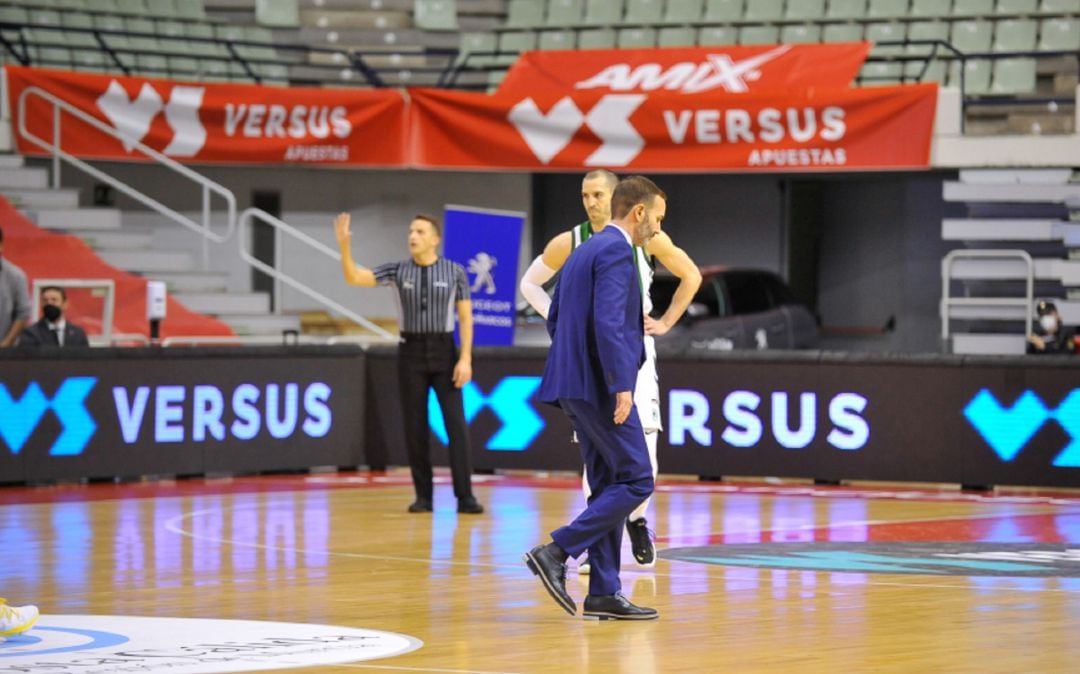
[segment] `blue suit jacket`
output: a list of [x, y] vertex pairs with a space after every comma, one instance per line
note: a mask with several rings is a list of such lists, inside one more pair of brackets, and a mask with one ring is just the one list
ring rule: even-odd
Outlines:
[[561, 398], [585, 400], [602, 409], [612, 408], [615, 392], [634, 390], [638, 371], [645, 359], [641, 289], [634, 261], [633, 249], [614, 225], [609, 225], [574, 250], [561, 271], [550, 307], [547, 326], [552, 342], [538, 396], [543, 402], [556, 402]]

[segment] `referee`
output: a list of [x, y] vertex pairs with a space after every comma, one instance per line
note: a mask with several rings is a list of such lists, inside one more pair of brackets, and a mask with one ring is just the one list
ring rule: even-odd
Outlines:
[[[435, 218], [417, 214], [410, 223], [408, 242], [411, 258], [368, 269], [358, 266], [351, 256], [350, 214], [342, 213], [334, 220], [335, 234], [341, 250], [343, 274], [347, 283], [362, 287], [394, 285], [401, 310], [401, 344], [399, 348], [399, 377], [406, 444], [417, 499], [407, 508], [410, 513], [432, 512], [433, 508], [433, 476], [429, 445], [428, 412], [428, 389], [434, 388], [449, 436], [449, 455], [458, 513], [483, 514], [484, 508], [474, 497], [471, 484], [471, 459], [461, 389], [472, 377], [471, 363], [473, 324], [469, 286], [464, 268], [459, 264], [438, 256], [437, 249], [441, 239], [441, 231]], [[453, 338], [455, 308], [460, 330], [461, 347], [459, 356]]]

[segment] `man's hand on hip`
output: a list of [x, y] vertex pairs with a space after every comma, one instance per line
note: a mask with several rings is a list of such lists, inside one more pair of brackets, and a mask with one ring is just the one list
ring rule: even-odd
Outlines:
[[644, 318], [644, 330], [645, 334], [653, 336], [661, 336], [667, 334], [671, 328], [667, 324], [660, 320], [653, 319], [651, 316], [646, 315]]
[[614, 414], [614, 422], [617, 426], [623, 424], [629, 416], [633, 406], [633, 399], [631, 391], [621, 391], [616, 393], [616, 404]]

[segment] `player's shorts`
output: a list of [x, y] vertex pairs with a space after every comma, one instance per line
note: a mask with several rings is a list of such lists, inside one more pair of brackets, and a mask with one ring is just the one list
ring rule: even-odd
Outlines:
[[659, 383], [656, 365], [656, 355], [655, 342], [653, 336], [645, 336], [644, 340], [645, 344], [646, 359], [639, 371], [635, 387], [634, 402], [643, 428], [647, 431], [653, 431], [662, 430]]
[[[645, 339], [646, 361], [639, 370], [635, 387], [634, 402], [644, 431], [649, 432], [662, 430], [658, 376], [656, 366], [656, 355], [654, 338], [647, 335]], [[572, 442], [577, 443], [578, 439], [576, 432], [572, 431]]]

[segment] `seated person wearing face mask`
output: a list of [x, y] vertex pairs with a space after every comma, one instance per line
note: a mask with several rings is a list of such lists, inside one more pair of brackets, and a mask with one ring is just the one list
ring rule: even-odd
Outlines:
[[40, 291], [44, 317], [32, 325], [24, 329], [18, 339], [17, 345], [21, 347], [70, 347], [74, 346], [89, 347], [86, 332], [78, 326], [65, 320], [63, 314], [67, 307], [66, 290], [57, 286], [46, 286]]
[[1052, 302], [1041, 301], [1037, 304], [1036, 311], [1038, 325], [1033, 334], [1028, 338], [1027, 354], [1075, 354], [1077, 349], [1075, 329], [1069, 329], [1062, 325], [1061, 319], [1056, 307]]

